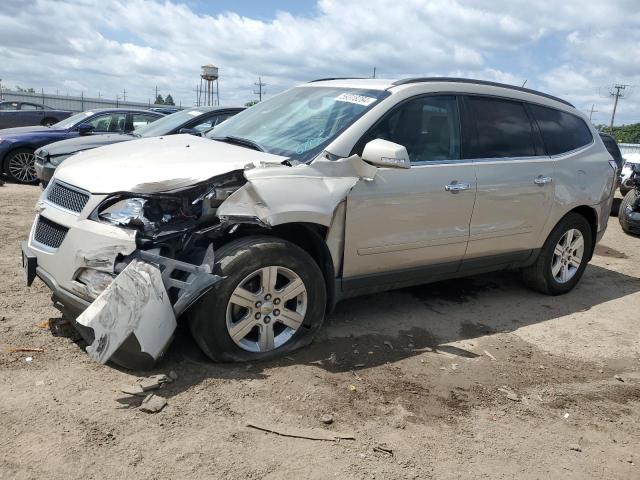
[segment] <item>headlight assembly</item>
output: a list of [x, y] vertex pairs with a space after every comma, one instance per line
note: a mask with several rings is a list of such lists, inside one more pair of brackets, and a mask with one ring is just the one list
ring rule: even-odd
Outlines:
[[98, 213], [98, 218], [112, 224], [124, 226], [128, 225], [137, 226], [144, 226], [149, 223], [144, 214], [144, 207], [147, 201], [145, 198], [127, 198], [114, 203]]

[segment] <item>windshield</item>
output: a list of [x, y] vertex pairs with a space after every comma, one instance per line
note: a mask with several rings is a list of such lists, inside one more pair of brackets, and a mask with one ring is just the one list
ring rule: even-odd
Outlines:
[[151, 137], [165, 135], [178, 128], [189, 121], [201, 115], [206, 112], [196, 109], [188, 109], [174, 113], [143, 126], [136, 128], [133, 133], [137, 136], [146, 137]]
[[79, 113], [57, 123], [52, 125], [51, 128], [56, 129], [68, 129], [80, 123], [84, 120], [95, 114], [91, 111], [87, 111], [85, 112]]
[[291, 158], [302, 162], [310, 160], [343, 131], [379, 101], [389, 95], [387, 91], [368, 90], [326, 87], [297, 87], [251, 107], [219, 125], [206, 134], [208, 138], [221, 139], [232, 137], [244, 139], [258, 145], [266, 152]]

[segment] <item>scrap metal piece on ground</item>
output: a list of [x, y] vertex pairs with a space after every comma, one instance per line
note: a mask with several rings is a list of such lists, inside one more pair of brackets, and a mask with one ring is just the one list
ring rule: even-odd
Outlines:
[[326, 430], [310, 429], [294, 429], [287, 427], [280, 426], [276, 427], [263, 424], [258, 424], [254, 422], [250, 422], [246, 424], [247, 427], [282, 436], [312, 440], [327, 441], [350, 440], [355, 440], [355, 436], [352, 434], [339, 433]]
[[124, 367], [136, 368], [142, 364], [153, 364], [164, 352], [171, 340], [177, 325], [176, 318], [161, 276], [160, 270], [155, 266], [143, 261], [133, 260], [77, 319], [79, 324], [92, 329], [94, 333], [94, 342], [85, 349], [94, 360], [104, 364], [117, 352], [118, 363]]

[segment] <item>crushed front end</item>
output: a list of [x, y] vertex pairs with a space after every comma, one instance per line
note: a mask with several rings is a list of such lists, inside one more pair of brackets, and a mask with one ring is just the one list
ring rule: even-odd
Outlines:
[[129, 368], [148, 368], [162, 355], [172, 339], [177, 319], [221, 278], [211, 273], [214, 241], [225, 229], [216, 215], [216, 209], [231, 193], [246, 182], [241, 169], [183, 189], [147, 194], [130, 193], [94, 194], [54, 178], [42, 194], [37, 204], [37, 215], [28, 240], [22, 243], [22, 252], [26, 283], [30, 285], [37, 275], [51, 290], [54, 304], [75, 326], [90, 345], [86, 351], [101, 364], [110, 360]]

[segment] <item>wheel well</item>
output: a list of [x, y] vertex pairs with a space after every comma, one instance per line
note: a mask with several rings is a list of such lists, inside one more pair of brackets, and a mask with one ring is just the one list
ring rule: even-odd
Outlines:
[[294, 244], [301, 248], [312, 257], [320, 269], [324, 277], [327, 295], [327, 313], [333, 309], [336, 300], [335, 281], [335, 273], [330, 252], [325, 242], [327, 227], [321, 225], [310, 223], [288, 223], [269, 228], [265, 228], [255, 225], [246, 224], [241, 227], [232, 237], [228, 237], [223, 243], [240, 236], [257, 234], [277, 236]]
[[330, 252], [324, 240], [327, 232], [327, 228], [320, 225], [309, 223], [293, 223], [276, 226], [273, 229], [277, 236], [291, 242], [306, 251], [315, 261], [323, 274], [327, 293], [327, 312], [331, 311], [335, 303], [336, 296], [335, 287], [335, 273]]
[[574, 208], [571, 212], [576, 213], [584, 217], [588, 222], [591, 228], [592, 236], [593, 241], [592, 244], [591, 252], [589, 252], [589, 261], [592, 257], [595, 246], [595, 242], [597, 234], [598, 220], [596, 211], [592, 208], [588, 206], [584, 205]]

